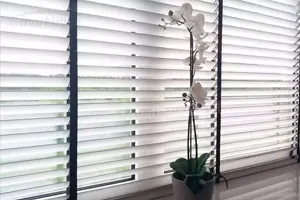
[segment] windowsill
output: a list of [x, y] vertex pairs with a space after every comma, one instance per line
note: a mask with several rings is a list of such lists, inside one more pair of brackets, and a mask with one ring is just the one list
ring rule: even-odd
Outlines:
[[[282, 197], [290, 196], [289, 200], [300, 200], [300, 193], [299, 189], [300, 185], [300, 167], [298, 162], [295, 165], [296, 159], [290, 159], [288, 160], [281, 161], [274, 163], [237, 172], [233, 172], [225, 175], [229, 179], [229, 188], [227, 191], [225, 184], [222, 182], [216, 185], [213, 200], [224, 200], [232, 198], [241, 196], [241, 199], [246, 200], [250, 200], [267, 195], [275, 195], [274, 199]], [[119, 198], [114, 200], [172, 200], [172, 189], [171, 185], [144, 192], [127, 197]], [[285, 186], [280, 187], [281, 182]], [[269, 169], [276, 167], [276, 169], [271, 170]], [[269, 197], [265, 199], [273, 199]]]

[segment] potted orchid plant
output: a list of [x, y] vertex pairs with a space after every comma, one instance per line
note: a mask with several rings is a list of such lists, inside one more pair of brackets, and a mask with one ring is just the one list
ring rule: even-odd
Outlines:
[[204, 40], [207, 36], [204, 30], [205, 16], [200, 13], [194, 16], [193, 15], [193, 9], [192, 5], [188, 3], [184, 3], [179, 10], [173, 11], [169, 11], [168, 16], [168, 20], [162, 19], [164, 24], [160, 25], [164, 30], [169, 25], [185, 26], [185, 27], [189, 34], [189, 56], [182, 62], [189, 66], [190, 80], [189, 84], [190, 88], [189, 93], [183, 93], [183, 100], [185, 104], [189, 109], [187, 140], [187, 158], [180, 158], [170, 164], [170, 166], [174, 171], [172, 178], [174, 197], [177, 200], [211, 200], [212, 198], [215, 181], [215, 175], [206, 167], [206, 163], [211, 154], [205, 153], [201, 155], [198, 154], [198, 148], [196, 124], [194, 115], [195, 109], [200, 108], [205, 105], [205, 101], [207, 97], [207, 91], [202, 87], [201, 83], [194, 80], [195, 75], [198, 70], [202, 69], [202, 64], [206, 63], [206, 58], [204, 56], [204, 51], [210, 48]]

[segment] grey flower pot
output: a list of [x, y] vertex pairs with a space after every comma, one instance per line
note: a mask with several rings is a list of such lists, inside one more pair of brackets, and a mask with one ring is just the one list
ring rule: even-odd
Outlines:
[[185, 182], [177, 179], [172, 175], [173, 194], [173, 200], [212, 200], [213, 193], [214, 189], [215, 182], [215, 178], [210, 181], [206, 182], [206, 187], [198, 193], [196, 195], [192, 193], [188, 187], [186, 186]]

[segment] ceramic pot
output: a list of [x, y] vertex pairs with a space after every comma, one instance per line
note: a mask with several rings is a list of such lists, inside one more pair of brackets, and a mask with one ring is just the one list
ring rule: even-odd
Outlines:
[[211, 181], [207, 181], [206, 184], [205, 188], [198, 193], [197, 194], [193, 194], [187, 186], [185, 182], [174, 178], [174, 173], [172, 176], [173, 195], [173, 199], [176, 200], [212, 200], [213, 193], [214, 189], [215, 182], [215, 178], [214, 177]]

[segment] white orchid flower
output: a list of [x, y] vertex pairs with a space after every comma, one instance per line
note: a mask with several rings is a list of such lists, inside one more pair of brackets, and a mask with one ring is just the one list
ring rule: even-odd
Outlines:
[[197, 15], [193, 17], [193, 21], [195, 22], [198, 27], [199, 28], [203, 29], [205, 21], [205, 16], [201, 13], [197, 14]]
[[196, 51], [197, 49], [199, 58], [203, 57], [203, 55], [205, 51], [206, 50], [210, 47], [206, 44], [208, 43], [201, 43], [196, 46]]
[[206, 42], [201, 41], [197, 41], [196, 46], [196, 50], [198, 53], [197, 52], [198, 59], [201, 64], [204, 64], [205, 63], [207, 58], [205, 56], [204, 58], [204, 53], [209, 47]]
[[200, 44], [199, 42], [196, 48], [197, 48], [197, 51], [202, 52], [203, 52], [209, 48], [209, 47], [206, 42], [201, 42]]
[[[193, 65], [194, 69], [200, 69], [204, 68], [201, 65], [205, 63], [207, 58], [203, 56], [205, 49], [206, 51], [209, 47], [203, 40], [206, 36], [207, 38], [207, 33], [205, 33], [204, 28], [205, 19], [204, 15], [200, 13], [195, 16], [191, 15], [193, 14], [193, 8], [191, 4], [189, 3], [183, 3], [179, 10], [169, 12], [170, 21], [172, 21], [168, 24], [177, 24], [179, 25], [184, 24], [189, 30], [193, 35], [196, 42], [195, 43], [195, 52], [196, 52]], [[184, 64], [189, 66], [191, 62], [191, 59], [192, 58], [188, 57], [183, 60]], [[186, 38], [189, 39], [191, 38]]]
[[[201, 69], [204, 67], [200, 66], [205, 63], [207, 58], [203, 56], [205, 49], [206, 51], [209, 47], [206, 42], [201, 41], [197, 41], [196, 44], [196, 49], [198, 52], [196, 56], [196, 59], [194, 63], [194, 69]], [[190, 57], [188, 57], [184, 59], [183, 62], [186, 65], [190, 65], [191, 59], [190, 61]]]
[[182, 15], [181, 17], [187, 22], [192, 21], [193, 17], [192, 15], [193, 11], [193, 8], [191, 4], [189, 3], [184, 3], [180, 8], [180, 12]]
[[[196, 60], [194, 64], [194, 69], [198, 69], [199, 70], [204, 68], [201, 66], [201, 65], [206, 62], [206, 58], [202, 58], [200, 59], [196, 58]], [[190, 64], [190, 57], [188, 57], [184, 59], [183, 62], [184, 64], [189, 66]]]
[[184, 59], [183, 62], [185, 65], [190, 65], [190, 57], [188, 57]]
[[204, 89], [200, 83], [201, 82], [197, 82], [195, 83], [194, 83], [190, 89], [190, 92], [192, 96], [193, 96], [197, 103], [202, 104], [200, 105], [205, 105], [206, 103], [206, 99], [208, 94], [206, 90]]
[[177, 22], [182, 20], [182, 16], [181, 18], [182, 13], [178, 10], [174, 11], [174, 12], [172, 16], [169, 15], [169, 20], [171, 21], [170, 24], [172, 25], [177, 23]]
[[192, 21], [194, 22], [194, 27], [190, 30], [194, 33], [193, 34], [203, 35], [204, 33], [204, 28], [205, 18], [203, 14], [201, 13], [197, 14], [196, 16], [194, 16]]
[[193, 10], [192, 5], [188, 3], [184, 3], [180, 8], [180, 9], [173, 12], [172, 13], [170, 17], [170, 24], [176, 24], [177, 22], [181, 22], [188, 28], [195, 26], [195, 23], [193, 21], [193, 15], [192, 17]]
[[206, 38], [208, 34], [204, 32], [204, 29], [203, 32], [199, 33], [197, 33], [193, 32], [193, 35], [196, 40], [197, 41], [201, 41], [205, 38]]
[[197, 58], [194, 64], [194, 69], [201, 69], [204, 67], [200, 66], [205, 63], [207, 58], [202, 56], [199, 56], [199, 58]]
[[191, 4], [189, 3], [184, 3], [180, 8], [180, 9], [173, 12], [171, 11], [170, 10], [171, 14], [169, 14], [170, 23], [171, 25], [175, 24], [179, 22], [183, 23], [186, 27], [192, 31], [192, 33], [196, 35], [197, 38], [198, 34], [200, 36], [204, 35], [204, 33], [205, 33], [203, 28], [204, 26], [205, 19], [204, 15], [200, 13], [195, 16], [192, 15], [193, 11], [193, 8]]

